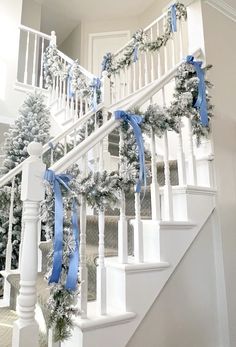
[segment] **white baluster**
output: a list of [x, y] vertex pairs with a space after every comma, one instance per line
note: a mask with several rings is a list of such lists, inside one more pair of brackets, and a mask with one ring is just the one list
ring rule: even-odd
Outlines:
[[43, 173], [44, 175], [45, 167], [40, 158], [43, 152], [42, 145], [34, 142], [28, 146], [28, 151], [30, 156], [23, 166], [22, 183], [21, 199], [23, 202], [24, 211], [22, 217], [24, 221], [25, 227], [22, 251], [20, 273], [20, 289], [18, 299], [18, 320], [14, 322], [13, 329], [12, 346], [17, 347], [39, 347], [38, 325], [35, 319], [36, 289], [36, 285], [38, 266], [38, 225], [40, 209], [40, 203], [44, 198]]
[[[160, 51], [158, 50], [156, 54], [157, 54], [157, 78], [160, 78], [162, 74], [161, 68], [161, 64]], [[161, 36], [160, 35], [160, 27], [159, 29], [160, 22], [158, 22], [157, 25], [157, 37]]]
[[137, 82], [138, 76], [137, 78], [138, 74], [137, 70], [138, 68], [138, 64], [137, 62], [132, 64], [133, 72], [133, 91], [135, 92], [137, 89]]
[[149, 72], [148, 63], [148, 59], [147, 52], [144, 52], [144, 76], [145, 84], [146, 86], [149, 82]]
[[[152, 83], [155, 79], [155, 68], [154, 53], [152, 52], [150, 52], [151, 66], [151, 81]], [[154, 41], [154, 27], [152, 27], [151, 30], [151, 41]]]
[[9, 219], [8, 236], [6, 252], [6, 262], [5, 269], [7, 272], [11, 270], [11, 266], [12, 250], [12, 234], [13, 218], [14, 218], [13, 214], [14, 202], [15, 184], [15, 176], [12, 181], [11, 191], [10, 204]]
[[36, 63], [37, 47], [38, 37], [36, 33], [35, 35], [34, 46], [33, 61], [32, 79], [32, 85], [35, 86], [36, 84]]
[[[167, 44], [166, 44], [163, 49], [164, 53], [164, 72], [167, 73], [168, 69], [168, 55]], [[164, 32], [167, 21], [167, 19], [168, 18], [164, 17], [163, 22], [163, 32]]]
[[[81, 285], [80, 286], [80, 295], [79, 297], [81, 314], [81, 318], [86, 318], [87, 316], [87, 299], [88, 279], [88, 275], [86, 263], [86, 198], [82, 196], [81, 198], [80, 215], [80, 264], [79, 268], [80, 280]], [[83, 174], [85, 177], [86, 173], [86, 156], [82, 157]]]
[[135, 63], [138, 64], [138, 69], [139, 73], [138, 80], [138, 85], [139, 87], [137, 88], [141, 89], [142, 87], [142, 75], [143, 71], [142, 60], [142, 56], [139, 52], [139, 60]]
[[156, 152], [156, 144], [155, 135], [152, 129], [151, 130], [151, 169], [152, 175], [151, 192], [152, 216], [152, 220], [160, 220], [160, 196], [159, 185], [157, 179], [157, 171]]
[[[107, 310], [106, 299], [106, 271], [104, 258], [105, 258], [104, 236], [105, 224], [105, 216], [104, 211], [99, 210], [98, 214], [99, 232], [98, 258], [97, 275], [97, 306], [98, 314], [105, 315]], [[103, 156], [103, 141], [101, 141], [99, 145], [99, 172], [103, 172], [104, 167]]]
[[135, 218], [133, 228], [134, 226], [134, 254], [135, 262], [138, 263], [143, 262], [143, 227], [141, 219], [141, 214], [140, 197], [140, 193], [135, 192]]
[[180, 131], [178, 135], [177, 134], [178, 140], [178, 151], [177, 155], [178, 171], [179, 185], [181, 186], [186, 185], [186, 170], [185, 159], [185, 155], [183, 149], [183, 148], [182, 130], [180, 126]]
[[41, 53], [41, 57], [40, 72], [40, 88], [43, 88], [43, 65], [44, 49], [44, 38], [42, 38]]
[[129, 96], [133, 91], [132, 73], [132, 68], [130, 65], [127, 69], [127, 92]]
[[[121, 194], [120, 215], [119, 221], [118, 224], [118, 258], [120, 263], [128, 263], [128, 243], [127, 228], [126, 207], [125, 194], [123, 190], [122, 190]], [[123, 133], [121, 129], [120, 130], [120, 137], [119, 150], [120, 154], [124, 146], [124, 142]], [[124, 174], [124, 168], [123, 164], [121, 160], [121, 153], [120, 156], [120, 175]]]
[[169, 160], [169, 156], [168, 139], [167, 132], [166, 130], [163, 137], [164, 141], [164, 169], [165, 177], [164, 196], [164, 219], [168, 221], [172, 221], [173, 219], [173, 204], [172, 187], [170, 181], [170, 175]]
[[183, 33], [182, 26], [182, 22], [180, 19], [179, 24], [179, 59], [182, 60], [183, 58]]
[[117, 79], [117, 89], [118, 87], [117, 96], [118, 100], [117, 100], [118, 102], [121, 98], [121, 72], [119, 71], [116, 76], [117, 76], [116, 81]]
[[188, 174], [189, 172], [188, 183], [191, 185], [195, 185], [197, 184], [197, 180], [196, 161], [195, 156], [193, 148], [193, 142], [192, 127], [191, 120], [189, 117], [187, 120], [188, 142], [188, 147], [189, 152], [188, 161]]
[[27, 84], [28, 74], [28, 66], [29, 50], [29, 37], [30, 33], [28, 31], [27, 34], [27, 39], [26, 46], [25, 61], [24, 79], [24, 83]]

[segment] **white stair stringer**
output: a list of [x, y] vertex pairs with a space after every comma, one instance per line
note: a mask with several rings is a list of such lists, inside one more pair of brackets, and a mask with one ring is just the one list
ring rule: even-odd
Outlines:
[[[107, 297], [108, 315], [97, 317], [93, 320], [93, 313], [88, 312], [88, 319], [84, 320], [76, 319], [72, 338], [62, 344], [62, 347], [125, 347], [132, 336], [175, 270], [208, 219], [215, 207], [215, 199], [216, 189], [208, 188], [185, 186], [187, 187], [173, 187], [175, 219], [178, 221], [171, 222], [146, 220], [142, 220], [143, 225], [144, 263], [136, 264], [129, 259], [129, 264], [120, 264], [117, 258], [109, 258], [106, 260], [107, 278]], [[95, 303], [90, 303], [89, 307], [96, 315], [96, 310]]]

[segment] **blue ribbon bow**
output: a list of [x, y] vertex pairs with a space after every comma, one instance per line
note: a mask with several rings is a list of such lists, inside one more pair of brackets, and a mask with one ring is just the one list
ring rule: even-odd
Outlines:
[[[71, 180], [71, 176], [64, 174], [56, 175], [54, 171], [50, 170], [46, 170], [44, 178], [52, 185], [55, 197], [55, 212], [54, 235], [54, 247], [53, 262], [52, 273], [49, 279], [49, 283], [58, 283], [61, 275], [63, 258], [63, 224], [64, 216], [63, 205], [63, 201], [61, 189], [63, 185], [65, 189], [70, 190], [68, 186], [69, 181]], [[79, 263], [79, 244], [78, 237], [79, 231], [77, 211], [77, 205], [75, 199], [73, 199], [72, 208], [72, 223], [73, 235], [75, 243], [75, 247], [74, 251], [70, 254], [69, 267], [67, 275], [66, 283], [65, 288], [68, 290], [76, 290], [77, 286], [77, 278]]]
[[193, 56], [189, 55], [186, 59], [186, 62], [193, 65], [196, 71], [197, 76], [199, 80], [198, 89], [198, 96], [196, 101], [194, 105], [195, 108], [199, 110], [202, 125], [204, 126], [208, 126], [208, 117], [207, 108], [206, 93], [205, 74], [203, 69], [202, 68], [202, 61], [195, 61]]
[[101, 80], [98, 78], [93, 78], [91, 86], [93, 89], [93, 90], [92, 107], [94, 112], [96, 112], [97, 108], [97, 99], [98, 95], [97, 95], [101, 88]]
[[139, 171], [139, 177], [138, 181], [136, 185], [136, 192], [140, 194], [141, 188], [143, 182], [146, 187], [146, 174], [145, 161], [144, 144], [141, 130], [140, 125], [143, 121], [143, 117], [139, 115], [131, 114], [121, 110], [117, 110], [116, 112], [115, 110], [115, 119], [118, 120], [122, 120], [130, 124], [133, 129], [138, 149], [139, 163], [140, 170]]
[[171, 32], [177, 32], [177, 21], [176, 8], [176, 4], [174, 4], [170, 7], [171, 23]]

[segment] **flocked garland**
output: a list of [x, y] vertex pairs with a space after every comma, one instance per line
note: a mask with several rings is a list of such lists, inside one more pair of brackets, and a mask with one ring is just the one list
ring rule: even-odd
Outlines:
[[49, 45], [45, 51], [43, 59], [44, 79], [46, 88], [49, 88], [53, 86], [53, 81], [56, 76], [60, 77], [62, 81], [68, 79], [69, 96], [71, 97], [76, 94], [80, 97], [87, 97], [91, 108], [93, 105], [94, 95], [96, 92], [96, 103], [98, 104], [101, 100], [101, 93], [100, 88], [94, 89], [94, 80], [88, 80], [81, 70], [78, 60], [75, 60], [72, 65], [65, 65], [61, 62], [57, 47], [54, 43], [53, 45]]
[[[171, 17], [171, 10], [170, 8], [167, 14], [167, 19], [164, 30], [164, 33], [156, 38], [155, 40], [149, 42], [148, 38], [143, 29], [137, 30], [132, 37], [131, 43], [127, 45], [123, 52], [123, 56], [117, 59], [114, 55], [109, 52], [103, 57], [102, 70], [106, 71], [110, 74], [114, 74], [119, 72], [122, 68], [130, 66], [132, 62], [137, 60], [138, 52], [154, 52], [160, 50], [160, 48], [166, 45], [168, 41], [172, 36]], [[176, 6], [176, 18], [180, 20], [187, 20], [187, 11], [185, 6], [178, 2], [174, 5]]]
[[[83, 177], [78, 169], [77, 165], [70, 169], [70, 173], [73, 177], [70, 183], [71, 192], [63, 191], [65, 211], [64, 234], [64, 245], [63, 256], [64, 262], [63, 269], [63, 273], [59, 284], [51, 285], [50, 297], [48, 301], [48, 306], [49, 314], [48, 318], [49, 326], [53, 328], [55, 340], [64, 340], [69, 337], [72, 326], [72, 316], [79, 313], [74, 305], [78, 292], [69, 291], [64, 288], [65, 276], [68, 266], [68, 258], [73, 247], [72, 231], [70, 218], [71, 214], [70, 206], [72, 197], [84, 196], [91, 207], [96, 209], [102, 211], [109, 207], [113, 208], [118, 207], [121, 193], [122, 190], [128, 191], [133, 187], [137, 179], [138, 165], [138, 155], [136, 142], [131, 128], [125, 123], [121, 123], [121, 128], [123, 133], [124, 141], [123, 149], [120, 151], [122, 163], [121, 167], [123, 168], [121, 172], [90, 172], [87, 177]], [[136, 109], [130, 111], [131, 114], [143, 114], [142, 132], [150, 136], [150, 129], [157, 136], [161, 138], [166, 131], [174, 131], [178, 133], [180, 129], [182, 118], [187, 117], [191, 119], [193, 132], [199, 144], [201, 137], [208, 137], [210, 130], [210, 125], [203, 127], [200, 121], [199, 111], [193, 106], [195, 102], [198, 92], [198, 80], [194, 67], [185, 61], [178, 69], [175, 79], [176, 85], [173, 100], [169, 107], [162, 107], [156, 104], [150, 105], [147, 110], [142, 112]], [[43, 205], [43, 220], [47, 222], [47, 233], [51, 240], [53, 238], [54, 218], [53, 214], [54, 200], [51, 188], [47, 183], [47, 190], [46, 199]], [[210, 101], [210, 97], [207, 91], [207, 104], [209, 123], [213, 115], [212, 112], [213, 107]], [[95, 119], [94, 117], [86, 128], [89, 133], [94, 131]], [[102, 114], [98, 113], [96, 120], [99, 126], [102, 124]], [[85, 126], [80, 129], [81, 135], [81, 140], [83, 140], [85, 132]], [[49, 269], [51, 269], [52, 253], [50, 254]], [[206, 81], [207, 88], [211, 88], [211, 83]], [[211, 66], [206, 66], [205, 71], [209, 70]]]

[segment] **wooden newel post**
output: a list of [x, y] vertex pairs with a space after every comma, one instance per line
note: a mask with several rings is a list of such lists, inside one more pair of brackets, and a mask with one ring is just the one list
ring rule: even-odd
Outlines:
[[23, 203], [24, 240], [21, 240], [22, 248], [20, 272], [20, 291], [18, 299], [18, 305], [17, 309], [18, 315], [18, 319], [14, 324], [13, 328], [12, 347], [38, 347], [38, 325], [35, 319], [36, 289], [36, 285], [38, 266], [38, 227], [40, 208], [40, 203], [44, 198], [44, 194], [43, 177], [45, 169], [45, 166], [42, 161], [41, 156], [43, 151], [41, 143], [31, 142], [28, 147], [28, 152], [30, 156], [23, 166], [21, 199]]

